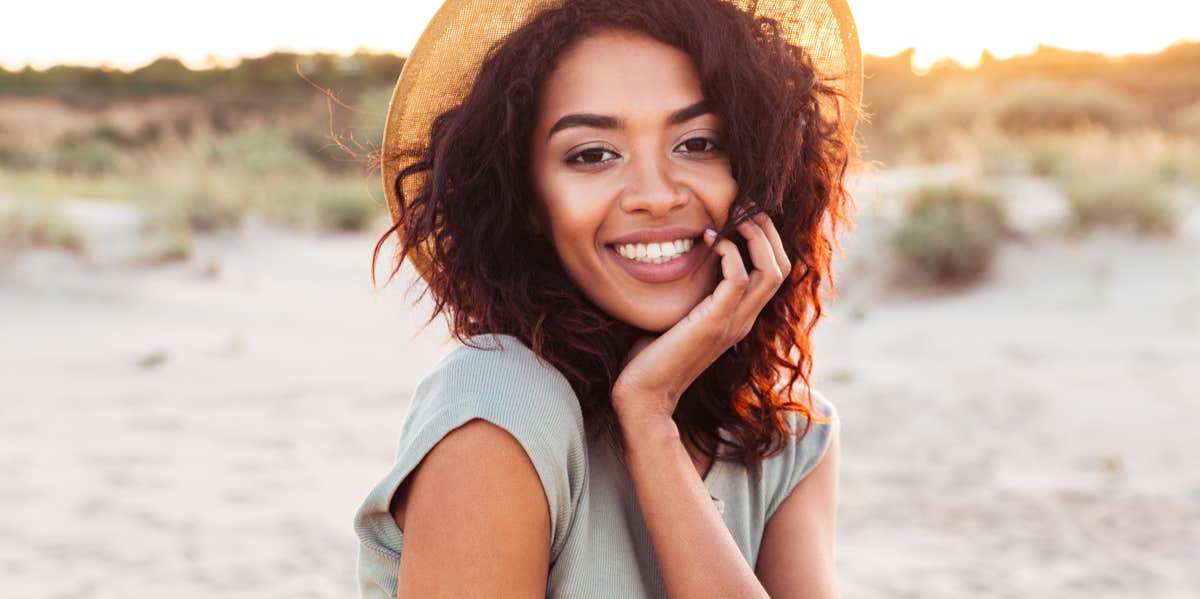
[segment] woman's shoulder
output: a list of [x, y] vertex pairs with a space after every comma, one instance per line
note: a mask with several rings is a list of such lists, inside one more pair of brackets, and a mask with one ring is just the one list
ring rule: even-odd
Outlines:
[[552, 470], [557, 478], [570, 480], [569, 486], [576, 489], [586, 469], [587, 436], [581, 406], [568, 380], [553, 366], [538, 356], [516, 336], [490, 333], [468, 337], [439, 361], [415, 388], [402, 436], [411, 439], [415, 430], [423, 430], [432, 438], [441, 436], [460, 425], [474, 419], [486, 420], [504, 429], [522, 444], [539, 470], [545, 474]]
[[[563, 546], [575, 513], [584, 494], [587, 471], [587, 449], [580, 406], [567, 380], [553, 367], [537, 358], [530, 349], [516, 338], [504, 334], [469, 337], [468, 343], [452, 349], [416, 385], [401, 432], [395, 461], [389, 472], [373, 487], [355, 515], [355, 528], [361, 540], [359, 569], [364, 588], [383, 589], [387, 596], [395, 596], [397, 566], [404, 538], [391, 513], [392, 501], [401, 485], [441, 440], [473, 420], [485, 420], [505, 431], [521, 446], [536, 472], [544, 490], [550, 514], [552, 556], [557, 557]], [[494, 456], [492, 451], [480, 454], [481, 461]], [[489, 427], [483, 427], [487, 435], [496, 433]]]
[[506, 414], [511, 418], [535, 418], [543, 425], [559, 422], [566, 428], [582, 428], [582, 412], [570, 383], [557, 369], [537, 355], [517, 337], [500, 334], [473, 335], [446, 354], [416, 385], [409, 410], [411, 415], [443, 411], [453, 406]]
[[565, 383], [565, 378], [551, 365], [535, 354], [525, 343], [515, 336], [504, 334], [489, 333], [467, 336], [464, 341], [456, 344], [431, 370], [430, 375], [441, 375], [452, 373], [457, 375], [482, 373], [489, 374], [532, 375], [539, 378], [560, 379]]
[[811, 419], [801, 412], [790, 410], [784, 414], [787, 425], [795, 434], [788, 434], [782, 451], [764, 460], [763, 465], [765, 478], [774, 489], [767, 510], [767, 518], [777, 508], [799, 482], [815, 469], [825, 455], [833, 438], [840, 432], [840, 418], [835, 404], [825, 394], [812, 387], [812, 407], [816, 412]]

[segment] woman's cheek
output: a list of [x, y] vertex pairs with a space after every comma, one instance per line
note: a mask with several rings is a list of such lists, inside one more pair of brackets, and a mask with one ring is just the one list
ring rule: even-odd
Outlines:
[[596, 258], [596, 248], [600, 245], [599, 233], [607, 217], [608, 204], [603, 194], [593, 186], [576, 181], [569, 184], [558, 184], [551, 189], [547, 205], [549, 218], [555, 244], [562, 260], [581, 269], [593, 269]]
[[723, 225], [730, 209], [737, 194], [737, 182], [733, 178], [728, 164], [724, 163], [697, 169], [689, 173], [689, 186], [694, 189], [715, 223], [719, 226]]

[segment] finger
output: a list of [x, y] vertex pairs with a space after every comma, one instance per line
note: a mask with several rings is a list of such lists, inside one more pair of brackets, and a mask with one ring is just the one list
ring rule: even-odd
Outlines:
[[781, 237], [772, 219], [765, 213], [759, 212], [753, 217], [761, 226], [771, 244], [781, 272], [786, 276], [790, 275], [792, 268], [792, 263], [788, 257]]
[[760, 287], [765, 287], [768, 295], [774, 291], [782, 281], [783, 276], [778, 263], [774, 250], [761, 224], [757, 220], [749, 219], [738, 225], [737, 230], [743, 237], [747, 239], [751, 260], [755, 268], [749, 274], [750, 279], [751, 293], [760, 293]]
[[763, 307], [768, 303], [783, 282], [783, 275], [779, 268], [774, 251], [761, 225], [755, 220], [749, 219], [739, 225], [737, 229], [747, 239], [751, 258], [757, 268], [749, 274], [749, 286], [733, 318], [739, 331], [747, 331], [752, 327]]
[[736, 307], [740, 302], [749, 284], [749, 276], [746, 271], [740, 254], [736, 245], [728, 239], [721, 239], [714, 245], [709, 236], [705, 234], [704, 239], [721, 257], [721, 264], [723, 277], [711, 295], [712, 303], [710, 309], [716, 314], [728, 317], [733, 314]]

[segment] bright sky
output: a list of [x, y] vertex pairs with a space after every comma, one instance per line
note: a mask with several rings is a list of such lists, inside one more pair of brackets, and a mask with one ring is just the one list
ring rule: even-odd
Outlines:
[[[407, 53], [442, 0], [343, 0], [339, 3], [266, 0], [215, 0], [186, 4], [156, 0], [108, 0], [101, 2], [42, 0], [7, 8], [0, 29], [0, 65], [12, 70], [30, 64], [37, 68], [66, 63], [136, 68], [162, 55], [175, 55], [193, 67], [203, 67], [210, 56], [227, 65], [242, 56], [256, 56], [275, 50], [353, 52], [356, 48]], [[915, 62], [921, 68], [947, 56], [971, 65], [985, 48], [1000, 58], [1031, 52], [1039, 42], [1070, 49], [1097, 51], [1112, 54], [1154, 52], [1180, 40], [1200, 40], [1200, 3], [1195, 0], [1141, 0], [1129, 3], [1086, 0], [850, 0], [865, 53], [891, 55], [910, 47], [916, 48]]]

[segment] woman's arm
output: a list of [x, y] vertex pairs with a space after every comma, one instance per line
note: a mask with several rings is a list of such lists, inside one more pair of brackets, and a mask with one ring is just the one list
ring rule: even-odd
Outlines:
[[635, 342], [612, 390], [612, 405], [618, 416], [626, 446], [626, 461], [667, 590], [673, 599], [720, 597], [767, 597], [767, 593], [740, 552], [711, 499], [682, 442], [682, 436], [672, 418], [682, 393], [722, 354], [750, 333], [758, 316], [792, 268], [774, 223], [763, 212], [741, 221], [735, 228], [746, 240], [755, 269], [749, 274], [738, 249], [730, 239], [717, 240], [707, 230], [703, 241], [720, 256], [722, 279], [711, 294], [702, 300], [681, 321], [657, 337], [644, 337]]
[[547, 497], [534, 466], [517, 439], [505, 430], [483, 419], [474, 419], [450, 432], [427, 454], [408, 479], [406, 493], [398, 498], [393, 514], [404, 535], [399, 570], [399, 599], [483, 597], [509, 599], [532, 599], [545, 597], [549, 565], [551, 527]]
[[626, 443], [626, 462], [668, 594], [673, 599], [709, 598], [765, 598], [767, 593], [740, 551], [721, 517], [683, 444], [679, 430], [673, 420], [631, 419], [621, 422]]
[[835, 534], [839, 448], [839, 430], [835, 428], [824, 456], [814, 469], [802, 479], [775, 511], [766, 526], [757, 561], [756, 573], [771, 596], [776, 599], [836, 599], [840, 596], [837, 584], [835, 561]]

